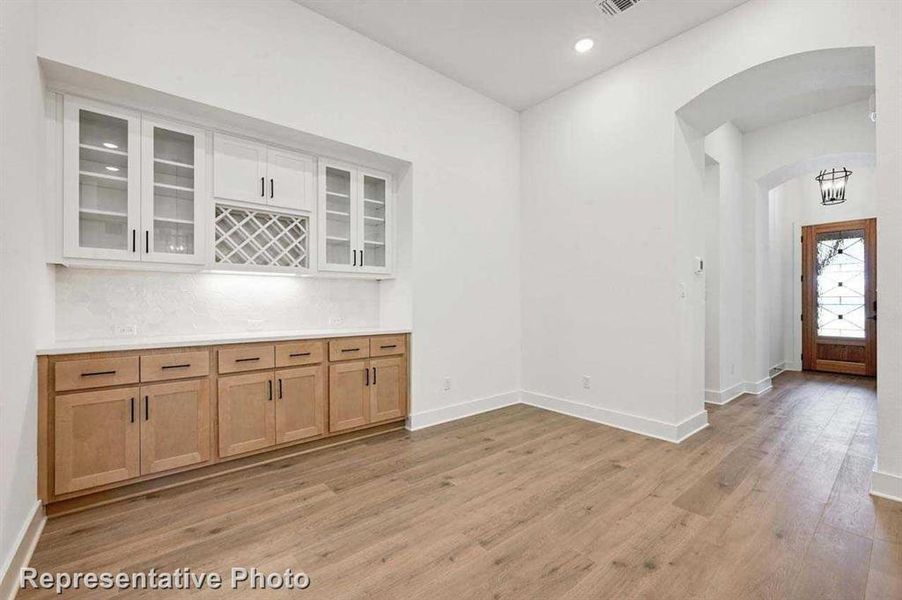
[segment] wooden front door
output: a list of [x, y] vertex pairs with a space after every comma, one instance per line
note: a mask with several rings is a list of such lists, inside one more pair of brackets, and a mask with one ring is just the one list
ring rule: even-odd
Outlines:
[[877, 324], [876, 277], [876, 219], [866, 219], [802, 227], [802, 241], [803, 369], [872, 376], [876, 376], [876, 328]]

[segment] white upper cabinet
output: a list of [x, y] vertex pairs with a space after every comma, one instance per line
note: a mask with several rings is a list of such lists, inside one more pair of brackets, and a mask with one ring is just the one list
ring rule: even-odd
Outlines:
[[216, 132], [214, 139], [214, 195], [220, 199], [269, 205], [275, 207], [309, 212], [313, 210], [314, 186], [314, 159], [309, 156]]
[[170, 263], [203, 263], [206, 255], [204, 251], [205, 194], [206, 135], [204, 131], [187, 126], [145, 117], [142, 126], [142, 228], [142, 260]]
[[76, 258], [127, 260], [139, 260], [138, 233], [140, 226], [140, 117], [137, 113], [67, 96], [64, 103], [63, 160], [64, 195], [63, 218], [63, 251], [66, 256]]
[[382, 274], [390, 272], [392, 253], [392, 221], [393, 201], [391, 177], [386, 174], [337, 162], [321, 161], [319, 174], [320, 190], [319, 220], [320, 226], [320, 270], [329, 271]]

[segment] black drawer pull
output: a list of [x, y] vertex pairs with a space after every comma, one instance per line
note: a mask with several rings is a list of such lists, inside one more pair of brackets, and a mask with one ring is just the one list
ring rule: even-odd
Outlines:
[[149, 420], [149, 396], [145, 395], [145, 421]]
[[272, 379], [268, 379], [268, 401], [272, 401], [273, 399], [273, 384]]
[[240, 358], [235, 360], [235, 362], [248, 362], [259, 361], [261, 357], [253, 357], [251, 358]]
[[367, 368], [365, 369], [366, 377], [366, 386], [370, 386], [369, 368]]
[[377, 383], [377, 376], [376, 378], [377, 371], [376, 367], [373, 367], [373, 385], [376, 385]]
[[291, 353], [288, 357], [293, 358], [303, 356], [308, 356], [312, 353], [308, 352], [304, 352], [300, 353]]
[[93, 372], [81, 373], [81, 377], [101, 376], [106, 375], [113, 375], [117, 373], [116, 369], [111, 371]]
[[346, 352], [353, 352], [360, 351], [360, 350], [359, 346], [358, 348], [353, 348], [341, 349], [341, 352], [345, 353]]
[[188, 364], [168, 365], [164, 365], [160, 368], [165, 369], [187, 368], [191, 366], [190, 362]]
[[133, 396], [130, 401], [130, 422], [133, 423], [135, 422], [135, 399]]
[[382, 345], [381, 344], [380, 349], [385, 349], [396, 348], [397, 346], [397, 344], [392, 344], [388, 345]]

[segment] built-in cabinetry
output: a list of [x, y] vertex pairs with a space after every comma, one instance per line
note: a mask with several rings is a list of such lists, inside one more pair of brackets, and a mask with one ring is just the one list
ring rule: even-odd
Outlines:
[[392, 176], [355, 165], [324, 159], [262, 141], [245, 138], [70, 95], [54, 95], [62, 101], [62, 245], [52, 253], [58, 262], [104, 266], [124, 261], [146, 263], [142, 268], [186, 267], [307, 274], [321, 271], [377, 276], [392, 274], [394, 201]]
[[39, 357], [39, 492], [46, 504], [197, 469], [343, 433], [403, 420], [407, 414], [408, 397], [407, 334], [400, 334], [153, 350]]
[[273, 207], [305, 211], [314, 210], [315, 187], [314, 182], [315, 160], [309, 156], [257, 142], [217, 132], [214, 136], [214, 196], [218, 199], [265, 204]]
[[205, 134], [200, 129], [143, 117], [138, 113], [67, 95], [64, 108], [64, 196], [63, 218], [64, 254], [69, 257], [113, 260], [203, 264], [204, 260], [203, 214], [204, 198]]
[[332, 161], [321, 160], [319, 176], [320, 188], [320, 270], [366, 273], [387, 273], [391, 271], [393, 206], [392, 181], [388, 174], [382, 173]]

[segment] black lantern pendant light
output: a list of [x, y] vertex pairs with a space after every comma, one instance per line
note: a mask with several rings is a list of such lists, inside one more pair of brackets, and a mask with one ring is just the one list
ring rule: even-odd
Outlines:
[[821, 194], [822, 204], [826, 206], [842, 203], [846, 201], [845, 194], [846, 183], [852, 172], [844, 167], [840, 170], [834, 169], [828, 170], [823, 170], [815, 179], [819, 183]]

